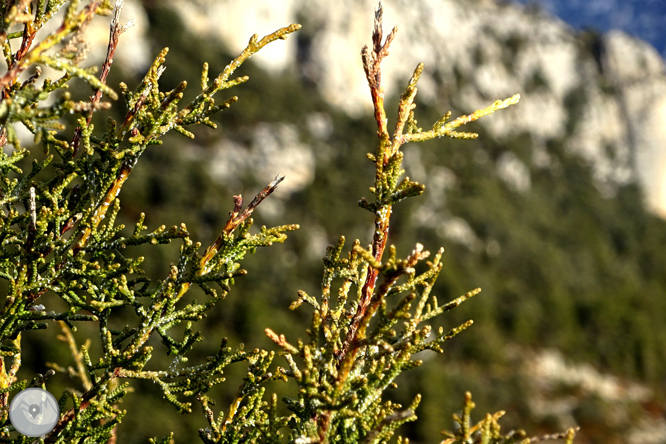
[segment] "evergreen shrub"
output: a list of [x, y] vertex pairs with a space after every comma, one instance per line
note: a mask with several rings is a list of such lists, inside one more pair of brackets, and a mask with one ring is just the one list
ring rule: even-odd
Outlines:
[[[246, 82], [248, 77], [232, 77], [239, 66], [267, 44], [286, 38], [301, 27], [293, 24], [261, 38], [253, 35], [244, 51], [212, 79], [204, 63], [200, 83], [201, 91], [189, 104], [181, 104], [186, 81], [166, 92], [159, 88], [168, 49], [161, 50], [135, 91], [120, 83], [120, 96], [106, 81], [122, 34], [131, 26], [118, 23], [123, 0], [112, 6], [108, 0], [8, 0], [3, 5], [0, 38], [7, 68], [0, 78], [2, 101], [0, 105], [0, 274], [5, 295], [0, 314], [0, 442], [30, 442], [14, 429], [8, 418], [9, 398], [27, 387], [51, 388], [59, 402], [60, 416], [55, 428], [38, 442], [115, 442], [126, 414], [143, 415], [121, 400], [141, 380], [153, 382], [178, 413], [190, 414], [196, 401], [209, 425], [198, 432], [203, 443], [350, 443], [409, 442], [395, 433], [402, 424], [415, 420], [420, 394], [407, 407], [391, 401], [385, 392], [398, 384], [402, 373], [422, 364], [414, 355], [425, 350], [441, 352], [447, 341], [473, 324], [470, 320], [449, 331], [433, 330], [428, 322], [478, 294], [479, 288], [446, 302], [430, 292], [441, 269], [443, 249], [432, 255], [419, 243], [403, 258], [388, 241], [392, 213], [399, 202], [423, 193], [425, 186], [404, 177], [402, 145], [442, 137], [473, 139], [477, 134], [457, 131], [460, 126], [519, 102], [517, 95], [451, 121], [449, 112], [426, 130], [420, 129], [414, 116], [416, 84], [425, 66], [419, 63], [399, 100], [396, 124], [391, 130], [385, 113], [381, 66], [396, 35], [395, 27], [384, 39], [381, 2], [376, 12], [371, 47], [363, 47], [362, 60], [374, 107], [378, 141], [375, 151], [366, 155], [376, 168], [370, 198], [357, 203], [374, 216], [374, 234], [369, 242], [339, 240], [325, 251], [321, 294], [300, 293], [290, 309], [306, 304], [313, 314], [304, 339], [290, 338], [266, 328], [266, 334], [276, 345], [276, 350], [249, 350], [220, 338], [218, 352], [206, 359], [192, 359], [203, 334], [199, 322], [230, 293], [235, 280], [246, 274], [240, 263], [258, 248], [284, 242], [295, 224], [255, 229], [251, 215], [285, 178], [279, 174], [248, 203], [241, 195], [233, 196], [233, 206], [216, 239], [207, 247], [192, 239], [186, 226], [147, 228], [143, 213], [130, 230], [115, 222], [121, 205], [117, 196], [143, 153], [172, 130], [192, 139], [191, 125], [217, 126], [209, 117], [231, 106], [238, 97], [215, 101], [218, 93]], [[446, 443], [525, 443], [557, 438], [572, 443], [574, 431], [528, 439], [521, 431], [501, 432], [498, 421], [503, 411], [472, 422], [473, 402], [468, 392], [454, 432], [444, 432]], [[26, 331], [58, 329], [71, 354], [64, 356], [49, 350], [57, 358], [43, 375], [25, 367], [22, 336]], [[107, 56], [100, 70], [80, 67], [87, 53], [85, 28], [96, 14], [112, 15]], [[181, 250], [161, 280], [146, 277], [144, 259], [133, 253], [137, 246], [154, 246], [179, 241]], [[243, 366], [244, 378], [229, 405], [216, 406], [210, 389], [225, 382], [227, 368]], [[96, 128], [91, 119], [112, 105], [101, 100], [104, 96], [115, 101], [122, 95], [125, 108], [123, 120], [108, 119], [105, 128]], [[291, 395], [280, 400], [267, 389], [272, 381], [286, 381]], [[89, 100], [76, 100], [67, 88], [86, 85], [93, 91]], [[51, 382], [58, 373], [68, 375], [71, 386], [55, 391]], [[151, 366], [155, 354], [168, 354], [172, 363], [164, 368]], [[175, 442], [174, 433], [156, 429], [155, 443]], [[49, 21], [59, 21], [54, 31], [42, 30]], [[66, 124], [73, 116], [76, 129], [70, 133]], [[56, 79], [44, 78], [47, 67]]]

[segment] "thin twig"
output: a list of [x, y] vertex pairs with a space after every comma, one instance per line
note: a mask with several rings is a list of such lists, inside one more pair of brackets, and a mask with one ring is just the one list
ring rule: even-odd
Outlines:
[[[383, 8], [380, 0], [375, 16], [372, 38], [373, 48], [372, 54], [366, 45], [362, 51], [362, 61], [371, 94], [378, 131], [379, 143], [376, 158], [375, 188], [379, 189], [383, 180], [382, 173], [390, 158], [390, 138], [387, 126], [387, 118], [384, 106], [384, 93], [381, 83], [381, 62], [388, 54], [388, 50], [398, 30], [395, 26], [383, 44]], [[346, 336], [336, 356], [340, 365], [337, 381], [337, 390], [343, 387], [352, 368], [358, 351], [357, 345], [364, 335], [367, 323], [373, 315], [381, 300], [382, 294], [375, 295], [375, 287], [379, 273], [378, 269], [369, 264], [365, 282], [362, 288], [361, 296], [354, 316], [350, 323]], [[385, 249], [388, 237], [392, 205], [384, 205], [375, 212], [375, 228], [373, 237], [372, 250], [375, 262], [380, 263]], [[327, 442], [329, 429], [331, 425], [333, 412], [328, 410], [321, 416], [319, 428], [319, 438], [322, 443]]]
[[[197, 275], [204, 275], [207, 271], [207, 264], [221, 248], [225, 241], [225, 239], [233, 230], [250, 216], [255, 208], [278, 187], [278, 184], [286, 177], [279, 173], [262, 191], [258, 193], [245, 210], [242, 210], [243, 200], [241, 195], [234, 195], [234, 209], [229, 213], [230, 217], [220, 234], [212, 245], [208, 247], [200, 262], [200, 269]], [[185, 281], [181, 286], [176, 298], [178, 299], [184, 295], [189, 289], [191, 283]]]
[[26, 25], [21, 46], [15, 55], [13, 64], [8, 70], [0, 79], [0, 90], [3, 90], [3, 99], [4, 97], [4, 90], [15, 82], [19, 75], [33, 63], [39, 60], [42, 55], [49, 49], [61, 41], [67, 35], [71, 33], [72, 29], [79, 29], [88, 23], [92, 18], [104, 0], [96, 0], [83, 8], [71, 22], [66, 23], [62, 23], [60, 27], [46, 38], [38, 45], [34, 49], [30, 50], [32, 43], [37, 32], [36, 29], [31, 32]]
[[[120, 35], [129, 29], [134, 24], [133, 19], [125, 25], [119, 25], [120, 15], [124, 4], [124, 0], [117, 0], [114, 11], [114, 15], [110, 25], [110, 32], [109, 41], [107, 49], [107, 55], [102, 67], [102, 71], [99, 77], [101, 83], [105, 84], [112, 64], [114, 55], [119, 43], [119, 39]], [[90, 97], [91, 106], [85, 122], [89, 125], [96, 107], [102, 96], [102, 92], [99, 88], [94, 95]], [[73, 151], [72, 158], [76, 155], [79, 147], [82, 128], [77, 127], [72, 143]]]

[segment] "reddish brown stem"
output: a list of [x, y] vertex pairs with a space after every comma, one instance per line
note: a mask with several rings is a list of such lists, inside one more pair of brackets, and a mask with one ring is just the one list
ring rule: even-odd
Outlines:
[[[383, 45], [381, 41], [383, 35], [382, 24], [383, 9], [381, 3], [376, 11], [372, 38], [373, 44], [372, 55], [367, 46], [363, 48], [362, 55], [363, 65], [373, 101], [374, 112], [378, 128], [379, 145], [378, 154], [384, 152], [382, 158], [377, 160], [377, 168], [375, 182], [375, 189], [381, 188], [381, 171], [387, 166], [390, 155], [386, 113], [384, 107], [384, 94], [381, 82], [381, 62], [388, 54], [388, 49], [396, 34], [398, 28], [393, 28]], [[362, 296], [344, 342], [338, 354], [338, 361], [350, 360], [346, 356], [356, 338], [359, 326], [372, 299], [379, 271], [368, 265], [368, 272], [362, 291]], [[385, 248], [388, 237], [392, 205], [385, 205], [375, 213], [375, 228], [372, 247], [375, 261], [380, 262]], [[349, 365], [343, 363], [340, 368], [345, 368]], [[346, 378], [343, 371], [342, 378]]]
[[[127, 29], [119, 24], [120, 13], [122, 9], [121, 5], [115, 8], [113, 19], [110, 28], [110, 32], [109, 41], [107, 49], [107, 55], [102, 67], [102, 71], [99, 78], [101, 83], [105, 84], [113, 62], [113, 58], [119, 42], [119, 36]], [[102, 95], [102, 91], [98, 89], [94, 95], [90, 97], [91, 106], [86, 119], [86, 123], [89, 125], [92, 119], [96, 104], [101, 100]], [[82, 131], [82, 127], [77, 127], [72, 143], [73, 151], [72, 158], [76, 155], [79, 147]]]
[[[362, 60], [373, 103], [375, 119], [378, 127], [379, 146], [376, 167], [375, 190], [381, 189], [382, 176], [381, 172], [388, 164], [391, 153], [390, 137], [387, 127], [387, 120], [384, 104], [384, 93], [381, 83], [381, 62], [388, 54], [388, 49], [396, 34], [397, 28], [393, 29], [382, 45], [382, 7], [381, 3], [376, 11], [372, 38], [373, 46], [372, 53], [366, 45], [362, 51]], [[384, 295], [380, 292], [376, 294], [375, 289], [379, 273], [378, 269], [368, 265], [367, 275], [357, 309], [351, 322], [344, 341], [337, 355], [339, 366], [337, 381], [338, 390], [344, 385], [353, 366], [368, 324], [382, 300]], [[374, 260], [380, 263], [385, 249], [388, 238], [392, 205], [383, 205], [375, 214], [375, 228], [372, 246]], [[329, 411], [323, 414], [318, 418], [319, 426], [319, 439], [322, 444], [328, 441], [328, 433], [331, 425], [333, 413]]]
[[[0, 90], [4, 91], [14, 83], [19, 76], [30, 64], [38, 60], [41, 54], [64, 37], [64, 31], [68, 28], [68, 24], [63, 22], [58, 29], [37, 46], [34, 50], [35, 54], [33, 56], [26, 58], [30, 51], [31, 46], [38, 29], [34, 29], [32, 22], [26, 24], [21, 46], [15, 55], [13, 64], [8, 70], [0, 79]], [[75, 22], [79, 29], [86, 23], [90, 21], [103, 0], [96, 0], [85, 7], [78, 14]]]
[[[277, 175], [274, 180], [265, 187], [262, 191], [258, 193], [245, 210], [242, 210], [243, 200], [241, 195], [234, 195], [234, 209], [229, 213], [230, 217], [222, 231], [213, 244], [207, 248], [200, 262], [200, 268], [199, 275], [206, 274], [206, 265], [217, 253], [221, 248], [224, 243], [225, 239], [233, 230], [250, 216], [255, 208], [268, 196], [275, 190], [280, 182], [284, 179], [285, 175]], [[182, 284], [176, 297], [178, 299], [184, 295], [189, 289], [191, 284], [187, 282]]]

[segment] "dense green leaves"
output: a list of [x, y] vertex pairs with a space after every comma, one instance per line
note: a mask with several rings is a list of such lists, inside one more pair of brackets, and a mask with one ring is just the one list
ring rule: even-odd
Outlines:
[[[199, 322], [230, 290], [235, 278], [246, 273], [238, 264], [248, 252], [286, 240], [286, 232], [299, 228], [296, 224], [261, 229], [251, 234], [252, 211], [276, 188], [281, 179], [271, 183], [244, 209], [242, 196], [234, 196], [234, 210], [215, 243], [201, 253], [201, 244], [193, 242], [184, 223], [169, 229], [163, 225], [149, 232], [142, 212], [131, 235], [116, 219], [122, 207], [117, 196], [145, 150], [172, 129], [191, 137], [184, 125], [203, 124], [214, 126], [209, 117], [234, 103], [235, 98], [216, 105], [213, 95], [248, 79], [229, 79], [237, 67], [265, 45], [300, 28], [295, 24], [260, 39], [253, 37], [245, 51], [209, 84], [203, 75], [203, 92], [188, 105], [180, 107], [185, 81], [165, 93], [159, 83], [168, 50], [160, 52], [134, 93], [121, 84], [128, 108], [121, 122], [110, 121], [102, 135], [91, 123], [92, 112], [100, 109], [101, 92], [115, 100], [117, 94], [104, 84], [113, 53], [124, 28], [118, 22], [122, 1], [116, 5], [109, 53], [101, 78], [93, 77], [93, 70], [77, 67], [83, 57], [75, 57], [76, 45], [64, 46], [60, 52], [50, 53], [49, 49], [82, 30], [90, 19], [110, 5], [94, 0], [78, 11], [79, 1], [70, 2], [61, 27], [32, 46], [35, 32], [64, 2], [32, 5], [19, 15], [7, 5], [5, 27], [18, 26], [17, 19], [26, 24], [23, 31], [2, 39], [24, 39], [21, 50], [11, 55], [9, 45], [4, 46], [9, 71], [0, 79], [3, 100], [0, 110], [0, 142], [5, 149], [0, 159], [2, 214], [0, 225], [0, 277], [7, 281], [5, 302], [0, 311], [0, 342], [5, 356], [12, 359], [11, 366], [0, 365], [4, 392], [17, 392], [30, 384], [43, 386], [56, 372], [29, 376], [32, 380], [21, 379], [21, 332], [52, 327], [58, 321], [77, 368], [51, 363], [51, 367], [78, 379], [78, 385], [66, 389], [60, 398], [61, 417], [46, 442], [104, 442], [117, 436], [117, 427], [126, 413], [116, 406], [128, 392], [128, 385], [118, 380], [150, 380], [160, 388], [164, 398], [180, 412], [191, 412], [191, 404], [182, 398], [202, 397], [214, 386], [224, 381], [222, 375], [228, 365], [245, 361], [250, 369], [240, 397], [263, 392], [259, 387], [273, 378], [268, 370], [273, 355], [262, 351], [245, 352], [242, 345], [231, 347], [223, 340], [218, 352], [201, 363], [184, 366], [202, 336]], [[144, 258], [134, 254], [137, 247], [165, 244], [181, 240], [180, 255], [161, 280], [145, 276]], [[74, 78], [82, 79], [100, 92], [87, 103], [72, 101], [67, 93], [57, 96], [49, 108], [36, 106]], [[155, 349], [147, 341], [157, 335], [175, 360], [168, 370], [147, 370]], [[17, 76], [31, 66], [42, 64], [67, 73], [58, 81], [35, 82], [42, 74], [38, 66], [30, 80], [20, 83]], [[89, 340], [78, 346], [73, 332], [82, 321], [96, 325], [100, 346], [92, 347]], [[70, 141], [58, 133], [66, 115], [76, 115], [79, 127]], [[20, 123], [34, 134], [31, 150], [21, 147], [15, 128]], [[203, 301], [184, 297], [193, 284], [205, 290]], [[0, 432], [4, 441], [22, 441], [9, 428]], [[17, 166], [26, 158], [33, 160], [30, 170]], [[120, 322], [127, 323], [122, 329], [110, 328]], [[125, 318], [128, 310], [135, 314], [132, 320]], [[41, 144], [46, 155], [41, 157], [38, 148]], [[6, 414], [2, 423], [10, 425]]]

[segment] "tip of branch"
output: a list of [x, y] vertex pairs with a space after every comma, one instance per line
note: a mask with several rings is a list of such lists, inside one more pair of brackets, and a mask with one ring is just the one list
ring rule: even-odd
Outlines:
[[379, 21], [380, 22], [382, 21], [383, 9], [383, 5], [381, 0], [379, 0], [377, 8], [375, 11], [375, 21]]
[[378, 6], [375, 12], [375, 16], [374, 23], [372, 39], [373, 39], [373, 50], [378, 54], [381, 49], [381, 42], [383, 35], [383, 8], [382, 3], [380, 0]]
[[271, 188], [275, 188], [279, 183], [283, 181], [285, 177], [283, 174], [279, 173], [269, 185]]

